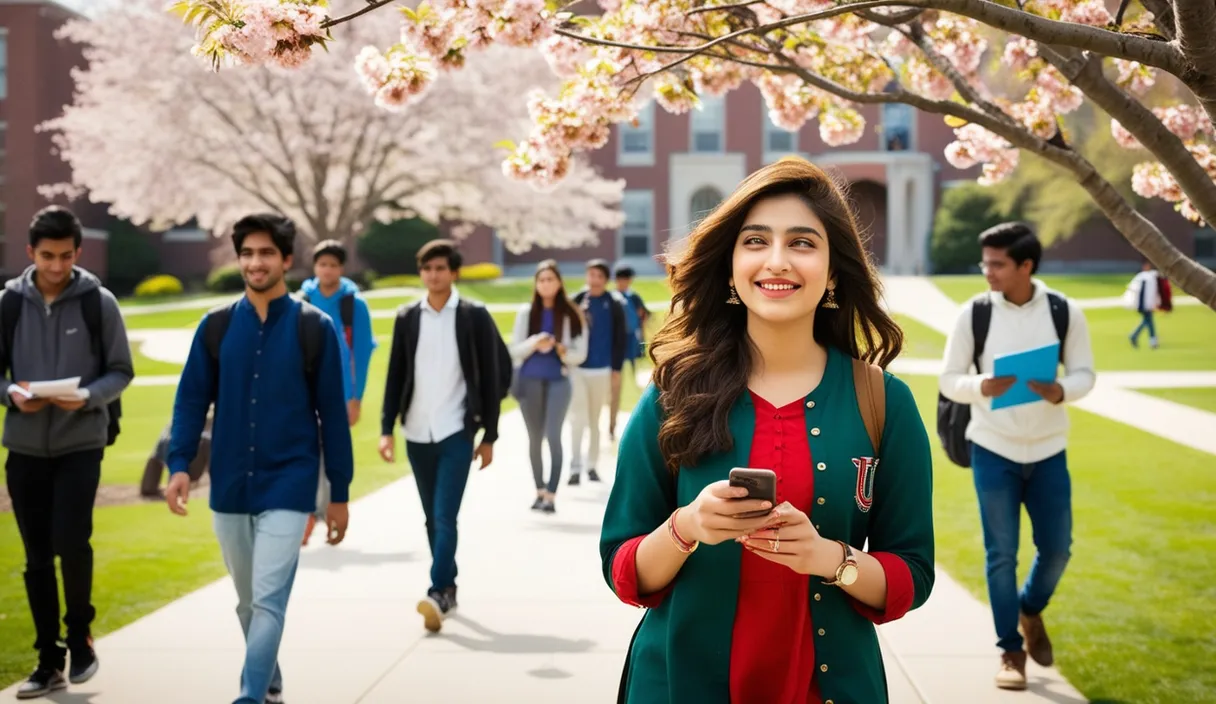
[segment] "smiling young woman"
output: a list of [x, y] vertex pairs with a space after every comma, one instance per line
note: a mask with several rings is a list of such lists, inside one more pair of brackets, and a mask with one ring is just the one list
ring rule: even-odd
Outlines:
[[[605, 577], [622, 601], [649, 608], [630, 647], [619, 699], [634, 704], [684, 701], [788, 704], [887, 701], [885, 678], [874, 625], [899, 618], [928, 598], [934, 578], [930, 448], [926, 431], [907, 385], [882, 371], [900, 352], [903, 334], [879, 304], [879, 284], [842, 191], [822, 170], [804, 160], [789, 157], [755, 172], [689, 236], [685, 250], [669, 259], [673, 310], [651, 346], [655, 381], [644, 393], [622, 436], [616, 475], [603, 523], [601, 548]], [[736, 467], [771, 470], [776, 480], [775, 506], [729, 484], [728, 475]], [[759, 509], [759, 518], [739, 516]]]

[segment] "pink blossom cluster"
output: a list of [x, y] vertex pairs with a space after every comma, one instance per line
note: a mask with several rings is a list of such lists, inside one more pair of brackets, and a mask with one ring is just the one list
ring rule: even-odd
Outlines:
[[1113, 23], [1113, 17], [1102, 0], [1033, 0], [1027, 3], [1027, 9], [1046, 16], [1056, 16], [1060, 21], [1096, 26], [1104, 26]]
[[[208, 39], [242, 64], [252, 65], [272, 63], [285, 68], [297, 68], [308, 60], [313, 44], [326, 42], [327, 37], [322, 25], [325, 19], [322, 5], [310, 2], [293, 2], [286, 0], [248, 0], [239, 19], [234, 23], [223, 23], [211, 31]], [[193, 48], [196, 55], [203, 53], [203, 43]]]
[[765, 73], [755, 81], [763, 96], [769, 109], [768, 114], [774, 124], [788, 131], [795, 131], [800, 129], [806, 121], [816, 116], [825, 100], [824, 94], [803, 82], [794, 75]]
[[1037, 43], [1032, 40], [1019, 36], [1012, 36], [1007, 39], [1002, 59], [1003, 63], [1018, 71], [1025, 71], [1030, 65], [1031, 61], [1037, 57]]
[[[1216, 130], [1206, 112], [1195, 105], [1178, 105], [1152, 108], [1152, 112], [1170, 132], [1177, 136], [1190, 148], [1198, 137], [1216, 137]], [[1143, 147], [1138, 141], [1120, 122], [1111, 119], [1112, 135], [1117, 143], [1124, 148], [1135, 149]]]
[[955, 130], [956, 140], [946, 147], [945, 154], [947, 161], [957, 168], [966, 169], [983, 162], [983, 174], [979, 180], [980, 185], [992, 185], [1006, 178], [1017, 166], [1019, 152], [1005, 139], [976, 124], [968, 124]]
[[982, 57], [988, 46], [987, 42], [979, 32], [979, 24], [974, 20], [941, 13], [936, 20], [925, 25], [926, 32], [934, 41], [937, 51], [945, 58], [963, 75], [969, 75], [977, 72]]
[[[1216, 154], [1208, 140], [1216, 136], [1212, 121], [1202, 109], [1192, 105], [1175, 105], [1155, 108], [1151, 111], [1168, 130], [1180, 138], [1189, 152], [1212, 179], [1216, 182]], [[1158, 162], [1142, 162], [1134, 168], [1132, 182], [1133, 191], [1145, 198], [1158, 198], [1177, 203], [1179, 212], [1192, 221], [1201, 222], [1199, 214], [1169, 171]], [[1111, 120], [1112, 136], [1120, 146], [1131, 149], [1143, 148], [1141, 144], [1119, 121]]]
[[910, 87], [917, 93], [934, 100], [943, 100], [948, 99], [955, 93], [955, 87], [948, 77], [938, 71], [923, 58], [915, 55], [906, 62], [906, 74]]
[[1143, 65], [1138, 62], [1119, 59], [1115, 59], [1114, 62], [1118, 72], [1116, 81], [1119, 86], [1138, 96], [1143, 96], [1155, 84], [1157, 72], [1156, 68]]
[[576, 74], [580, 65], [588, 59], [590, 54], [584, 43], [572, 38], [560, 35], [555, 35], [541, 43], [540, 48], [542, 54], [555, 74], [563, 78], [570, 78]]
[[855, 143], [863, 136], [866, 124], [863, 116], [853, 108], [832, 106], [819, 114], [820, 138], [829, 146], [839, 146]]
[[379, 107], [393, 111], [401, 111], [418, 98], [435, 79], [436, 73], [431, 61], [423, 56], [408, 54], [398, 49], [394, 49], [385, 54], [375, 47], [367, 46], [356, 56], [355, 71]]

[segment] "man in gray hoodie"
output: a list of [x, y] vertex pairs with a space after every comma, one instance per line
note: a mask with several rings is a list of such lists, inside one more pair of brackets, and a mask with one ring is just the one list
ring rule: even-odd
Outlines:
[[[70, 211], [53, 205], [37, 213], [31, 223], [27, 252], [33, 263], [21, 276], [7, 282], [0, 296], [0, 363], [5, 390], [1, 401], [7, 408], [2, 443], [8, 451], [6, 466], [7, 486], [26, 555], [25, 584], [36, 632], [37, 668], [18, 691], [18, 699], [38, 697], [67, 686], [63, 673], [69, 651], [71, 656], [70, 682], [79, 684], [94, 676], [98, 666], [89, 629], [96, 613], [91, 602], [93, 570], [92, 514], [105, 448], [114, 441], [118, 428], [116, 403], [134, 375], [127, 335], [116, 299], [94, 275], [76, 266], [82, 242], [81, 224]], [[30, 382], [80, 377], [79, 390], [73, 397], [49, 398], [29, 395]], [[66, 649], [61, 646], [59, 595], [54, 557], [60, 557], [65, 601]]]

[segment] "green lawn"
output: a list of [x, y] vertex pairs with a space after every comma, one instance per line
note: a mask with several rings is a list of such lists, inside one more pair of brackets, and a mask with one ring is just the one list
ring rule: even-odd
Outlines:
[[[1126, 702], [1208, 702], [1216, 688], [1216, 671], [1209, 665], [1216, 643], [1216, 563], [1216, 473], [1211, 472], [1211, 456], [1083, 411], [1070, 412], [1074, 425], [1069, 450], [1073, 483], [1074, 541], [1072, 562], [1045, 617], [1054, 641], [1057, 662], [1065, 677], [1091, 700]], [[913, 389], [935, 449], [935, 518], [938, 561], [977, 598], [986, 601], [983, 548], [971, 473], [951, 464], [938, 448], [934, 433], [937, 390], [935, 378], [905, 377]], [[1023, 580], [1034, 553], [1028, 521], [1023, 522], [1018, 578]]]
[[[1120, 297], [1134, 274], [1130, 272], [1115, 274], [1087, 274], [1061, 275], [1045, 274], [1038, 277], [1050, 287], [1076, 299]], [[949, 297], [960, 303], [987, 289], [986, 281], [982, 275], [950, 275], [931, 277], [933, 282]]]
[[1158, 397], [1173, 402], [1216, 413], [1216, 388], [1208, 387], [1206, 388], [1175, 388], [1153, 389], [1137, 389], [1138, 392]]
[[1140, 349], [1131, 347], [1128, 336], [1137, 322], [1133, 313], [1119, 308], [1089, 309], [1084, 312], [1090, 329], [1097, 371], [1182, 370], [1216, 370], [1216, 312], [1202, 306], [1182, 306], [1174, 309], [1173, 313], [1156, 315], [1156, 320], [1161, 346], [1158, 350], [1148, 349], [1146, 338], [1142, 336]]
[[896, 314], [892, 317], [903, 331], [905, 337], [902, 355], [909, 358], [941, 358], [944, 352], [946, 336], [908, 316]]

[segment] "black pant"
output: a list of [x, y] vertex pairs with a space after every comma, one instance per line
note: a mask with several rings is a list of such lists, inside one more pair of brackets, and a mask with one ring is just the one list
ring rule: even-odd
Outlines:
[[93, 571], [93, 554], [91, 543], [93, 507], [99, 483], [103, 449], [78, 452], [55, 458], [41, 458], [10, 452], [6, 463], [7, 485], [26, 555], [25, 585], [36, 632], [35, 649], [39, 651], [42, 664], [63, 669], [66, 654], [60, 646], [59, 604], [55, 557], [59, 556], [63, 575], [68, 647], [74, 650], [86, 646], [95, 612], [91, 602]]

